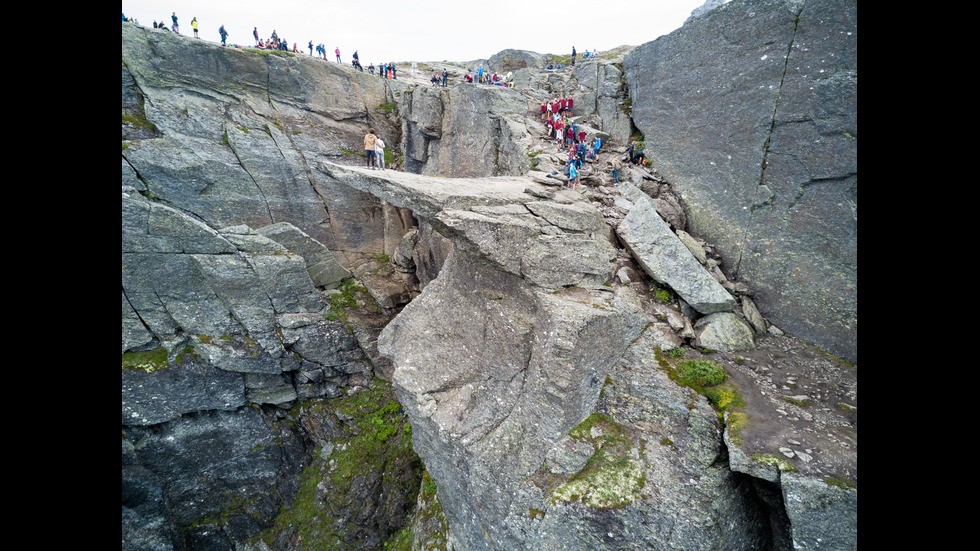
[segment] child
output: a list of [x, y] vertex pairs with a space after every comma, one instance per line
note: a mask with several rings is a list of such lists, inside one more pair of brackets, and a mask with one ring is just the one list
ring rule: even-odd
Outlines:
[[383, 141], [379, 135], [375, 141], [375, 155], [377, 162], [378, 166], [381, 170], [385, 169], [384, 155], [384, 151], [385, 145]]

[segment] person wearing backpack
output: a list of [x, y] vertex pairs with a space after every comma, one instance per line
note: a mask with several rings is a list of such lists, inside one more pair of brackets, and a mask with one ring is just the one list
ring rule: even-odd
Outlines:
[[219, 29], [219, 33], [221, 37], [221, 40], [222, 46], [226, 46], [226, 39], [229, 34], [225, 29], [223, 24], [222, 24]]
[[574, 161], [569, 164], [569, 174], [568, 187], [572, 188], [579, 185], [579, 172]]

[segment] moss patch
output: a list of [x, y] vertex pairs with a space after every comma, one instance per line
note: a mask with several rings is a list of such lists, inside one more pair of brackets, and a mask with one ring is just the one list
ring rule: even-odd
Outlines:
[[122, 369], [139, 369], [149, 373], [167, 367], [168, 364], [167, 359], [168, 352], [162, 345], [152, 350], [137, 352], [128, 352], [122, 354]]
[[782, 472], [795, 472], [799, 470], [788, 461], [780, 456], [769, 454], [753, 454], [751, 457], [752, 460], [761, 464], [773, 466], [777, 467]]
[[667, 373], [668, 377], [679, 385], [688, 387], [707, 398], [718, 413], [719, 417], [723, 417], [724, 412], [737, 408], [744, 407], [745, 403], [735, 386], [727, 382], [729, 378], [727, 373], [721, 365], [711, 360], [683, 359], [676, 362], [672, 361], [681, 355], [673, 353], [678, 349], [666, 353], [659, 349], [656, 352], [656, 357], [661, 368]]
[[410, 425], [395, 397], [391, 383], [374, 378], [370, 389], [334, 399], [311, 400], [293, 407], [290, 417], [299, 419], [303, 426], [332, 425], [340, 433], [330, 441], [332, 452], [325, 458], [322, 446], [313, 450], [312, 460], [302, 473], [296, 498], [290, 506], [282, 510], [271, 527], [258, 536], [273, 548], [286, 537], [292, 542], [290, 550], [341, 550], [363, 548], [372, 538], [380, 538], [386, 549], [405, 549], [406, 538], [411, 539], [407, 513], [415, 503], [420, 487], [422, 465], [412, 447]]
[[579, 502], [592, 507], [606, 509], [621, 508], [635, 501], [646, 482], [646, 474], [641, 463], [632, 457], [642, 457], [642, 451], [635, 452], [628, 431], [608, 415], [594, 413], [570, 432], [570, 437], [591, 442], [596, 450], [584, 467], [567, 481], [557, 487], [552, 493], [552, 502]]
[[366, 287], [357, 284], [354, 279], [345, 279], [338, 289], [339, 292], [330, 294], [329, 298], [330, 310], [325, 314], [325, 318], [332, 321], [346, 321], [350, 315], [349, 311], [357, 306], [357, 302], [359, 297], [364, 300], [374, 302], [373, 298]]

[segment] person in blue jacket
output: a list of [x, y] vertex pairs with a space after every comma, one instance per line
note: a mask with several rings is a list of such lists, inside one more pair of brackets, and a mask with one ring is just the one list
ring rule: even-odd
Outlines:
[[223, 46], [226, 45], [226, 39], [229, 33], [225, 29], [223, 24], [222, 24], [219, 29], [219, 33], [221, 37], [221, 42]]

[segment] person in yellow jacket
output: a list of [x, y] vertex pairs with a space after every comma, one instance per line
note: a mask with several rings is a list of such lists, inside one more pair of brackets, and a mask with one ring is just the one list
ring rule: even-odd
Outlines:
[[375, 144], [377, 138], [372, 127], [365, 136], [364, 141], [364, 147], [367, 158], [367, 166], [372, 169], [376, 169]]
[[196, 17], [194, 17], [191, 22], [192, 27], [194, 35], [195, 38], [199, 38], [198, 31], [198, 23]]

